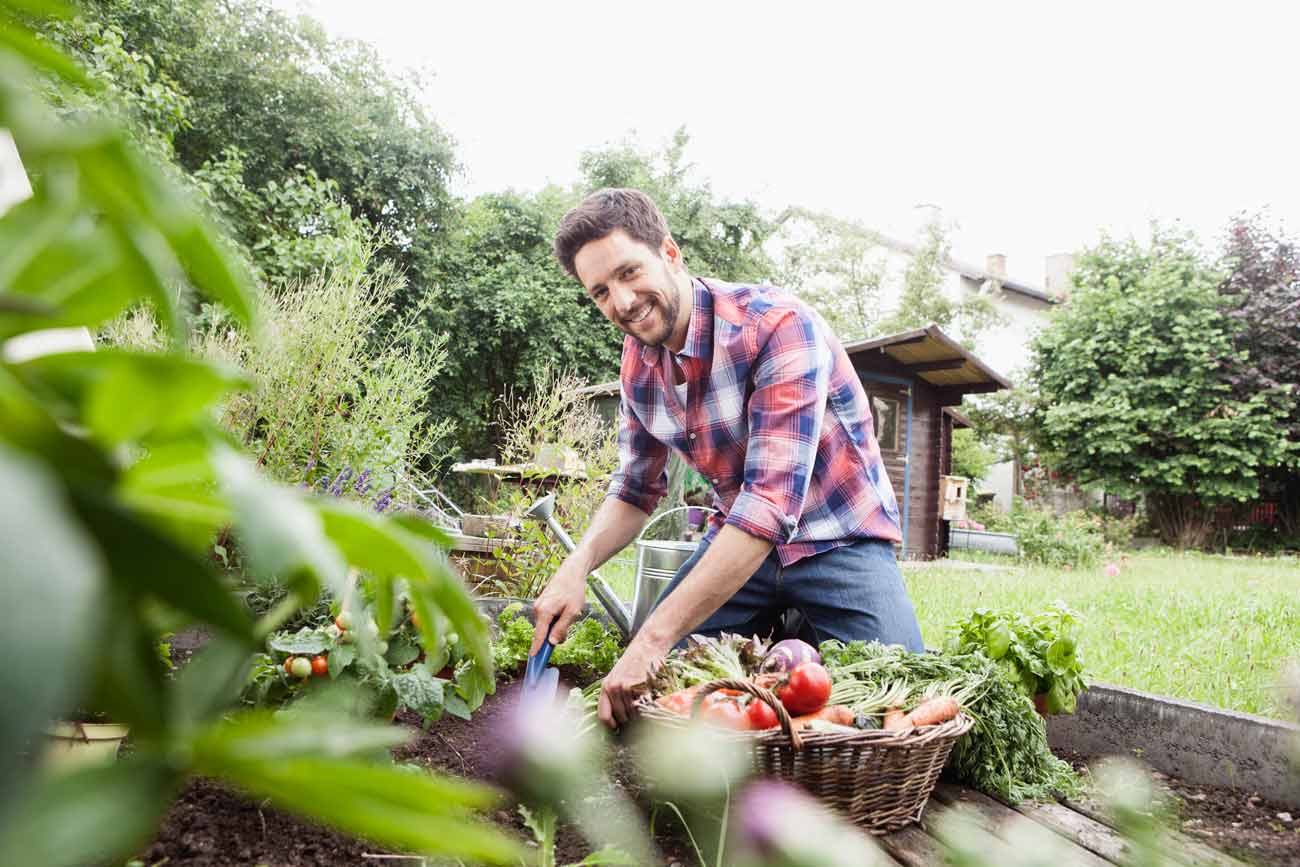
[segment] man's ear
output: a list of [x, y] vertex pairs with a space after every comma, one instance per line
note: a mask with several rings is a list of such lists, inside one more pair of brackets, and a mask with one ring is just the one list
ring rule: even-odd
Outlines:
[[660, 253], [672, 268], [677, 269], [684, 267], [684, 260], [680, 249], [671, 235], [667, 233], [661, 243]]

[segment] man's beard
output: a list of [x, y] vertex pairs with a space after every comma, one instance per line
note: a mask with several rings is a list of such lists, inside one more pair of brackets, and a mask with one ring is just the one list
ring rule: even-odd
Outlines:
[[680, 304], [677, 290], [675, 285], [669, 281], [670, 290], [662, 294], [662, 298], [656, 297], [651, 303], [651, 309], [646, 315], [648, 319], [653, 316], [656, 308], [664, 314], [664, 321], [661, 328], [647, 338], [643, 338], [621, 323], [619, 327], [645, 347], [656, 347], [662, 345], [673, 333], [680, 310]]

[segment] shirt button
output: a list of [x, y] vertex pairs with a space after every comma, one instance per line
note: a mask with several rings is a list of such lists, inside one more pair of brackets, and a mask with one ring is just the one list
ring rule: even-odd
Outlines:
[[715, 478], [711, 480], [713, 484], [716, 485], [720, 484], [720, 480], [719, 478]]
[[689, 434], [689, 439], [693, 441], [694, 440], [696, 439], [696, 434], [692, 432], [692, 433]]

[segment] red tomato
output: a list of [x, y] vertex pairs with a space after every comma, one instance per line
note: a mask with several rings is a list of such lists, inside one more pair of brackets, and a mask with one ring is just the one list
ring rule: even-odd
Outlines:
[[283, 668], [287, 674], [292, 675], [292, 664], [294, 660], [294, 657], [290, 656], [284, 662]]
[[755, 698], [746, 706], [746, 717], [749, 729], [756, 730], [762, 730], [777, 727], [779, 723], [777, 716], [772, 707], [762, 700]]
[[789, 674], [788, 682], [776, 692], [785, 708], [793, 715], [802, 715], [815, 712], [825, 706], [831, 694], [832, 685], [828, 672], [821, 664], [813, 662], [804, 662], [795, 667]]
[[713, 693], [706, 697], [701, 708], [701, 717], [711, 724], [724, 728], [739, 730], [745, 730], [748, 726], [745, 712], [733, 697]]
[[311, 658], [312, 675], [319, 677], [324, 676], [328, 674], [328, 661], [326, 655], [317, 655]]

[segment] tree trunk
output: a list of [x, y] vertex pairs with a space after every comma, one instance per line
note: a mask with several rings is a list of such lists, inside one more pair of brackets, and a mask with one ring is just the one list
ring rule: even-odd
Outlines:
[[1293, 538], [1300, 537], [1300, 473], [1292, 472], [1287, 476], [1283, 485], [1278, 519], [1280, 523], [1282, 532], [1286, 537]]
[[1147, 498], [1148, 509], [1164, 543], [1180, 550], [1204, 548], [1214, 530], [1215, 510], [1200, 503], [1195, 496], [1184, 494], [1149, 494]]

